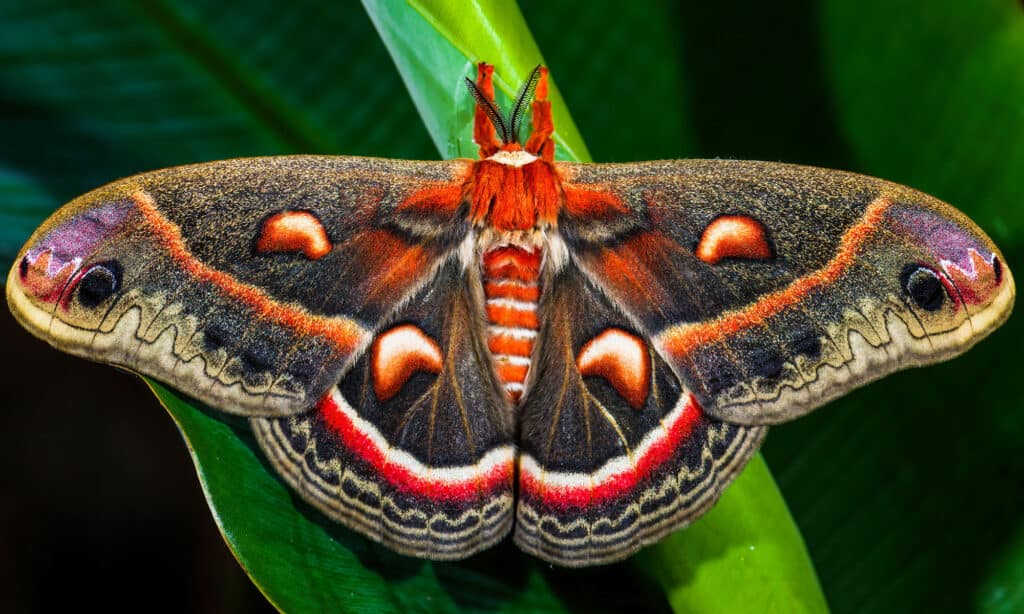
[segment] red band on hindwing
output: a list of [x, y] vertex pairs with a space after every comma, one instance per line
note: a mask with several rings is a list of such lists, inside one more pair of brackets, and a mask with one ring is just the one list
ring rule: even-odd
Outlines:
[[326, 424], [339, 436], [341, 444], [369, 466], [375, 474], [370, 477], [382, 479], [402, 492], [437, 500], [460, 502], [473, 500], [510, 486], [513, 474], [513, 453], [511, 448], [500, 448], [493, 450], [474, 466], [452, 468], [424, 466], [402, 456], [368, 423], [363, 423], [341, 397], [340, 392], [335, 388], [321, 399], [317, 407]]
[[547, 471], [540, 467], [529, 457], [522, 457], [520, 463], [520, 489], [524, 496], [538, 499], [545, 505], [560, 509], [571, 508], [585, 508], [622, 497], [630, 496], [639, 485], [672, 459], [703, 418], [704, 414], [693, 394], [685, 393], [678, 405], [665, 422], [665, 428], [658, 428], [649, 433], [633, 453], [613, 459], [600, 469], [590, 474], [562, 473]]

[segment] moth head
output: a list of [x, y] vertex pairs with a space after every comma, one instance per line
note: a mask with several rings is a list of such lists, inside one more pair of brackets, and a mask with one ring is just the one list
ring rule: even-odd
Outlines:
[[[547, 69], [539, 65], [535, 67], [518, 91], [508, 115], [503, 115], [495, 103], [493, 79], [494, 66], [481, 61], [478, 65], [478, 77], [476, 83], [467, 78], [466, 83], [470, 93], [477, 103], [474, 117], [473, 140], [479, 147], [480, 158], [514, 166], [521, 166], [540, 158], [548, 162], [554, 161], [555, 143], [553, 139], [554, 127], [550, 102], [548, 96]], [[526, 141], [521, 138], [521, 129], [529, 110], [532, 110], [532, 129]]]
[[507, 115], [503, 115], [491, 96], [470, 79], [466, 78], [465, 82], [479, 109], [483, 111], [489, 119], [502, 143], [506, 147], [512, 146], [518, 149], [521, 143], [520, 130], [543, 74], [543, 69], [539, 64], [531, 72], [527, 79], [521, 86]]
[[98, 204], [75, 201], [57, 212], [37, 231], [22, 250], [9, 273], [7, 287], [8, 302], [14, 315], [34, 333], [59, 347], [70, 347], [84, 342], [81, 333], [98, 329], [110, 307], [125, 290], [126, 271], [136, 263], [137, 255], [125, 247], [125, 224], [135, 207], [129, 198]]

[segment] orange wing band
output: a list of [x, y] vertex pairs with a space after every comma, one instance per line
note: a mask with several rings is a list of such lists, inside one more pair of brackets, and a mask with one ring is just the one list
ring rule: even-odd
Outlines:
[[311, 314], [298, 307], [277, 301], [259, 288], [245, 283], [222, 271], [217, 270], [205, 264], [192, 255], [182, 236], [181, 229], [163, 215], [150, 195], [141, 189], [130, 195], [156, 241], [161, 244], [169, 256], [175, 260], [191, 275], [198, 280], [210, 283], [228, 295], [251, 308], [260, 316], [297, 332], [319, 336], [331, 341], [340, 353], [347, 354], [355, 350], [362, 341], [366, 330], [351, 320], [339, 317], [333, 318]]
[[724, 314], [719, 318], [705, 323], [683, 324], [672, 327], [660, 335], [660, 340], [666, 352], [675, 356], [686, 356], [699, 346], [720, 342], [730, 336], [760, 324], [798, 302], [811, 292], [836, 281], [854, 262], [858, 253], [879, 226], [886, 212], [894, 203], [892, 197], [880, 196], [869, 204], [860, 220], [846, 231], [841, 240], [835, 256], [824, 267], [794, 281], [787, 287], [767, 295], [745, 308]]

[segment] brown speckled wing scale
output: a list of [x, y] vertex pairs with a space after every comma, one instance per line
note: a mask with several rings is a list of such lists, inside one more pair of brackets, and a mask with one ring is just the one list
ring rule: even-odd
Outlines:
[[901, 368], [931, 363], [963, 352], [1007, 319], [1014, 299], [1014, 282], [997, 248], [971, 221], [950, 206], [910, 188], [850, 173], [771, 163], [696, 160], [613, 165], [560, 165], [567, 188], [603, 194], [600, 218], [564, 210], [559, 225], [570, 251], [585, 274], [624, 310], [713, 417], [740, 424], [771, 424], [794, 418], [862, 384]]
[[371, 331], [419, 288], [427, 284], [467, 231], [465, 223], [454, 211], [461, 198], [460, 182], [469, 162], [409, 162], [362, 158], [296, 156], [231, 160], [156, 171], [124, 179], [79, 197], [52, 217], [32, 236], [12, 270], [6, 292], [14, 314], [27, 329], [64, 351], [121, 366], [161, 379], [220, 409], [241, 414], [281, 415], [308, 410], [333, 386], [348, 363], [370, 342]]

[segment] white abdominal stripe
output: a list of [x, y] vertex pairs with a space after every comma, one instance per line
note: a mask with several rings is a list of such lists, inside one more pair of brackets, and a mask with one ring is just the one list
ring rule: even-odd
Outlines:
[[500, 307], [504, 307], [520, 311], [535, 312], [537, 308], [537, 303], [505, 298], [488, 298], [485, 304]]
[[488, 325], [488, 331], [491, 336], [504, 335], [519, 339], [536, 339], [538, 332], [532, 329], [521, 327], [511, 327], [495, 325]]
[[512, 365], [523, 366], [530, 366], [532, 360], [528, 357], [511, 354], [494, 354], [494, 359], [499, 362], [504, 362]]

